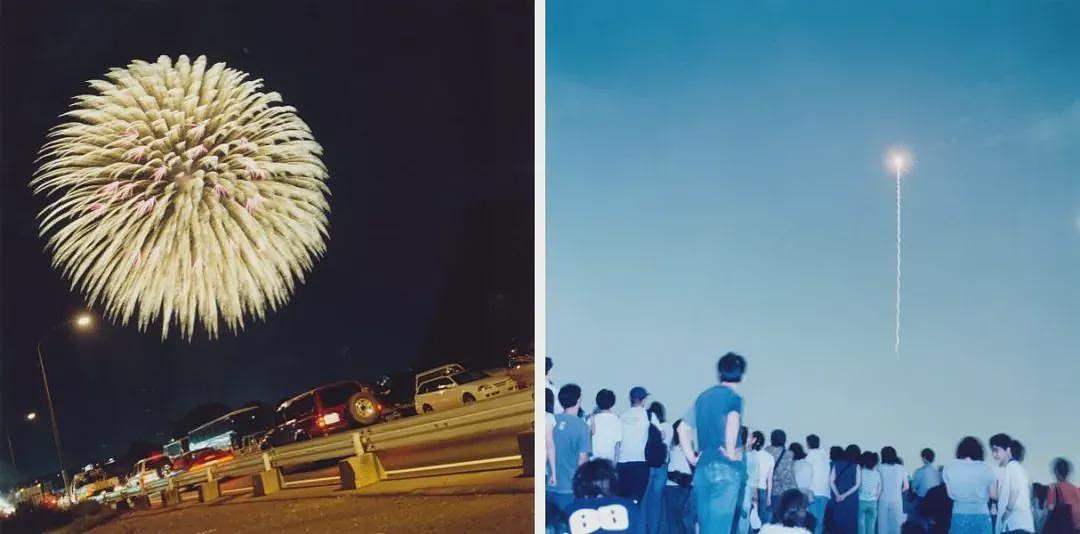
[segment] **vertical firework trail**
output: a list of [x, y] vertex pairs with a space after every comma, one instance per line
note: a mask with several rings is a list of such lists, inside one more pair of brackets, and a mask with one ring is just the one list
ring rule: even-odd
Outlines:
[[909, 171], [913, 164], [913, 159], [911, 155], [905, 148], [895, 147], [887, 153], [886, 159], [887, 165], [895, 174], [896, 198], [896, 262], [895, 285], [895, 333], [894, 352], [899, 357], [901, 326], [902, 241], [902, 177]]
[[902, 206], [901, 177], [902, 165], [898, 162], [896, 169], [896, 267], [895, 302], [895, 340], [894, 351], [899, 356], [900, 340], [901, 314], [901, 247], [902, 243], [901, 238], [901, 210]]

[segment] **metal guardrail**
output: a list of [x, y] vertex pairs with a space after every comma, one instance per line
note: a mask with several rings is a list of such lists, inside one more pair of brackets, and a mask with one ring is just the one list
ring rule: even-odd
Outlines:
[[[534, 389], [530, 389], [441, 412], [412, 416], [258, 452], [238, 455], [229, 462], [213, 465], [202, 471], [181, 474], [143, 484], [136, 488], [125, 487], [105, 494], [103, 500], [109, 503], [144, 495], [150, 495], [167, 489], [191, 487], [203, 482], [253, 474], [273, 468], [293, 466], [328, 460], [341, 459], [365, 453], [383, 454], [403, 450], [421, 450], [437, 448], [446, 443], [466, 439], [531, 430], [534, 417]], [[407, 459], [396, 468], [412, 471], [425, 465], [411, 465]], [[505, 451], [511, 454], [519, 453], [516, 448]]]

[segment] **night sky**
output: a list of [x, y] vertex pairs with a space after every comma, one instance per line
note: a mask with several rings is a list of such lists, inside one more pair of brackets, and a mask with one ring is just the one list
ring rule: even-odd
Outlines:
[[[532, 2], [212, 2], [129, 2], [5, 3], [3, 15], [2, 246], [2, 429], [13, 445], [22, 478], [55, 470], [56, 462], [34, 347], [41, 337], [68, 468], [124, 453], [135, 439], [163, 443], [170, 438], [169, 422], [200, 403], [215, 401], [234, 407], [255, 400], [271, 403], [325, 382], [346, 378], [371, 379], [383, 373], [457, 360], [476, 366], [500, 365], [511, 347], [531, 348], [533, 321], [533, 43]], [[89, 92], [86, 82], [135, 59], [151, 61], [162, 55], [206, 56], [264, 79], [265, 91], [278, 91], [312, 129], [330, 172], [331, 208], [328, 250], [284, 309], [216, 341], [160, 341], [160, 324], [146, 332], [101, 322], [93, 333], [44, 332], [81, 309], [85, 303], [50, 266], [34, 217], [46, 202], [28, 190], [37, 151], [74, 96]], [[13, 480], [7, 446], [0, 461], [0, 485]], [[27, 411], [38, 411], [36, 422], [23, 420]]]

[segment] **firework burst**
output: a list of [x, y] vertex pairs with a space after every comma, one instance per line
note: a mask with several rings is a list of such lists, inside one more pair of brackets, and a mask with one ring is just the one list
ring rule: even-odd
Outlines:
[[233, 333], [243, 328], [245, 317], [263, 317], [284, 304], [326, 247], [328, 203], [327, 170], [320, 158], [323, 151], [293, 107], [282, 105], [279, 93], [263, 93], [261, 80], [247, 80], [248, 75], [219, 63], [209, 67], [204, 56], [192, 61], [182, 55], [175, 63], [163, 55], [154, 64], [135, 60], [126, 68], [112, 68], [103, 79], [88, 82], [96, 94], [77, 96], [68, 120], [52, 129], [41, 152], [41, 166], [30, 184], [33, 191], [51, 198], [40, 214], [40, 230], [55, 267], [95, 305], [101, 303], [110, 319], [123, 325], [134, 319], [142, 331], [160, 320], [163, 340], [174, 323], [181, 337], [190, 340], [198, 324], [214, 339], [222, 323]]

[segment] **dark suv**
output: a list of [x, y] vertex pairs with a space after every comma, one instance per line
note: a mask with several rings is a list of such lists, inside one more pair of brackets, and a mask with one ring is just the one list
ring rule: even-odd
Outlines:
[[263, 449], [287, 444], [327, 435], [351, 428], [370, 425], [380, 421], [384, 416], [384, 404], [374, 389], [356, 381], [341, 381], [319, 387], [296, 396], [281, 403], [276, 411], [277, 424], [266, 436], [262, 444]]

